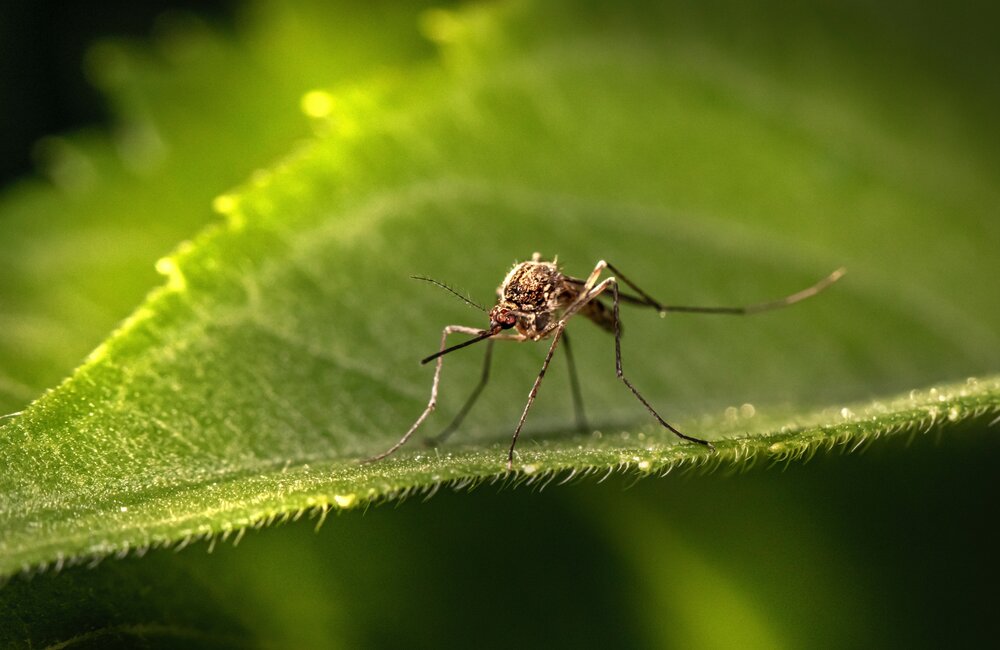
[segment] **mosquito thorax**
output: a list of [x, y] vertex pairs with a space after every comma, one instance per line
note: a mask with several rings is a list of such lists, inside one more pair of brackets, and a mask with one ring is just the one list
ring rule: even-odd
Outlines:
[[525, 313], [551, 311], [563, 305], [567, 297], [568, 290], [564, 277], [555, 263], [540, 261], [529, 261], [519, 263], [509, 272], [498, 290], [501, 304], [506, 305], [513, 311]]

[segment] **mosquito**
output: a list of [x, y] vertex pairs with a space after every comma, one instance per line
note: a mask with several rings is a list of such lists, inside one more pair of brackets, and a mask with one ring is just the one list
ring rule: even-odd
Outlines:
[[[480, 381], [448, 427], [433, 441], [440, 442], [457, 428], [476, 401], [488, 381], [494, 340], [522, 341], [552, 340], [512, 437], [507, 457], [507, 471], [512, 470], [515, 449], [521, 431], [557, 347], [563, 341], [570, 372], [571, 385], [578, 428], [586, 429], [581, 396], [569, 339], [565, 330], [569, 320], [579, 313], [614, 335], [616, 375], [659, 423], [681, 439], [714, 450], [711, 442], [683, 433], [663, 419], [623, 373], [621, 343], [622, 329], [619, 310], [621, 302], [655, 309], [662, 315], [672, 312], [741, 315], [748, 315], [786, 307], [818, 294], [842, 277], [846, 271], [840, 268], [808, 288], [776, 300], [738, 307], [712, 307], [665, 305], [654, 299], [607, 261], [599, 261], [586, 279], [571, 277], [561, 271], [557, 260], [546, 261], [536, 252], [531, 260], [515, 264], [498, 288], [498, 301], [492, 309], [488, 310], [444, 284], [420, 275], [413, 278], [437, 285], [489, 315], [489, 328], [481, 329], [460, 325], [449, 325], [443, 328], [439, 350], [421, 360], [422, 365], [436, 360], [430, 399], [425, 409], [403, 436], [387, 450], [363, 462], [373, 462], [386, 458], [402, 447], [436, 408], [443, 356], [481, 341], [487, 341], [485, 359]], [[473, 337], [447, 348], [448, 337], [453, 334], [465, 334]], [[636, 296], [620, 290], [619, 283], [626, 285]], [[601, 299], [607, 299], [607, 292], [612, 296], [610, 309]], [[599, 280], [605, 269], [614, 275]]]

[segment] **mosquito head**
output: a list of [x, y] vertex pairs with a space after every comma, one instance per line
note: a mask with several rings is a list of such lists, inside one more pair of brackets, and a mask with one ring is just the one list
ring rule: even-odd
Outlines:
[[490, 330], [505, 330], [513, 328], [517, 321], [517, 317], [515, 313], [507, 309], [498, 304], [490, 312]]
[[473, 338], [440, 351], [422, 359], [420, 363], [425, 364], [440, 357], [496, 335], [505, 330], [512, 329], [516, 324], [518, 319], [517, 312], [497, 303], [489, 312], [490, 322], [488, 329], [482, 330]]

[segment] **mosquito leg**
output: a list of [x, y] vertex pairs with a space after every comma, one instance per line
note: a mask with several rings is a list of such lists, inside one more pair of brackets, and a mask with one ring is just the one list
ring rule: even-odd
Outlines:
[[[437, 357], [430, 398], [426, 408], [401, 439], [384, 452], [361, 461], [367, 463], [380, 460], [392, 454], [405, 444], [413, 434], [436, 407], [438, 389], [440, 376], [443, 363], [443, 357]], [[448, 335], [454, 333], [462, 333], [474, 335], [480, 335], [482, 331], [474, 328], [456, 325], [445, 326], [442, 332], [440, 350], [445, 350]]]
[[584, 294], [585, 294], [591, 291], [597, 282], [597, 280], [603, 270], [608, 267], [608, 263], [604, 260], [600, 260], [590, 274], [584, 284]]
[[[563, 313], [558, 321], [553, 320], [538, 334], [533, 339], [538, 340], [547, 336], [556, 329], [565, 327], [566, 322], [582, 308], [587, 303], [594, 299], [603, 289], [595, 290], [595, 286], [600, 275], [608, 265], [606, 261], [600, 260], [585, 281], [571, 278], [566, 279], [583, 286], [577, 298]], [[602, 288], [605, 283], [601, 282]]]
[[587, 431], [589, 427], [584, 411], [583, 402], [578, 376], [576, 369], [568, 332], [563, 332], [563, 338], [564, 346], [568, 365], [571, 389], [573, 400], [577, 429], [582, 432]]
[[[679, 437], [688, 441], [706, 446], [711, 449], [716, 449], [710, 442], [684, 434], [664, 420], [643, 397], [623, 373], [620, 346], [621, 332], [619, 312], [619, 292], [616, 278], [608, 278], [590, 293], [594, 296], [608, 286], [612, 288], [613, 304], [616, 368], [616, 374], [661, 425]], [[639, 291], [637, 287], [630, 284], [634, 290]]]
[[[607, 262], [607, 266], [614, 275], [616, 279], [624, 283], [641, 296], [641, 300], [635, 301], [655, 308], [660, 311], [665, 310], [664, 306], [649, 295], [631, 281], [625, 276], [614, 266]], [[619, 294], [617, 288], [612, 291], [618, 301]]]
[[553, 340], [545, 358], [541, 369], [529, 393], [528, 400], [513, 435], [508, 455], [507, 471], [511, 471], [513, 464], [513, 456], [515, 447], [521, 430], [523, 426], [529, 410], [536, 396], [543, 378], [557, 346], [563, 333], [565, 324], [561, 322], [554, 331]]
[[444, 442], [460, 425], [477, 400], [487, 383], [490, 375], [491, 361], [494, 339], [488, 339], [487, 344], [481, 377], [479, 382], [462, 407], [448, 426], [440, 433], [436, 436], [427, 439], [426, 444], [430, 446], [436, 446]]
[[661, 313], [674, 312], [724, 314], [739, 315], [747, 315], [786, 307], [816, 295], [837, 281], [846, 273], [846, 269], [839, 268], [818, 282], [803, 290], [779, 299], [745, 306], [727, 307], [712, 307], [669, 305], [663, 305], [642, 290], [625, 276], [615, 267], [608, 263], [607, 268], [620, 280], [633, 290], [637, 292], [641, 298], [625, 295], [620, 295], [621, 300], [637, 304], [647, 305], [656, 309]]

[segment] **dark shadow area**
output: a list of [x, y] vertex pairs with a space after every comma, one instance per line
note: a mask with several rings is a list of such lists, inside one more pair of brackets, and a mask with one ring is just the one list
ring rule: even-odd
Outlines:
[[84, 72], [84, 58], [88, 47], [96, 41], [108, 37], [124, 37], [147, 38], [154, 29], [157, 18], [165, 12], [175, 10], [195, 14], [219, 26], [231, 25], [233, 12], [243, 3], [233, 0], [152, 0], [145, 2], [114, 0], [98, 3], [68, 3], [51, 0], [11, 0], [0, 3], [0, 122], [5, 137], [0, 138], [0, 186], [33, 170], [32, 148], [39, 138], [89, 125], [106, 123], [109, 118], [108, 108], [99, 92], [90, 85]]

